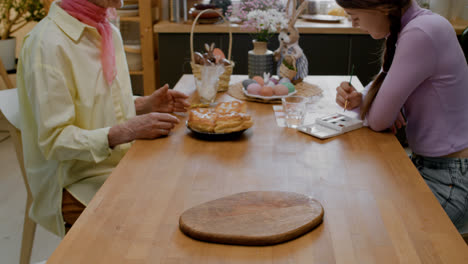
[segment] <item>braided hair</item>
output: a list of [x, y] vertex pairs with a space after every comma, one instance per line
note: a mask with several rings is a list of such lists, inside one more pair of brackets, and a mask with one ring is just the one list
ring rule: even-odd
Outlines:
[[386, 11], [388, 14], [388, 18], [390, 22], [390, 34], [385, 43], [382, 59], [382, 70], [375, 78], [369, 90], [364, 99], [361, 109], [360, 115], [362, 119], [364, 119], [370, 108], [381, 86], [385, 79], [393, 61], [396, 49], [396, 44], [398, 39], [398, 35], [401, 29], [401, 20], [403, 9], [410, 4], [411, 0], [335, 0], [342, 8], [359, 9], [370, 9]]

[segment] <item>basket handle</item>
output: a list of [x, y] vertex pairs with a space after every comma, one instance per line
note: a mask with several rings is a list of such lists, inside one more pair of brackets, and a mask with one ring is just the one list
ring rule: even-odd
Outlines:
[[196, 25], [199, 18], [202, 14], [209, 11], [213, 11], [219, 14], [223, 19], [225, 23], [228, 23], [229, 31], [229, 39], [228, 58], [227, 58], [230, 62], [231, 60], [232, 40], [232, 32], [231, 25], [227, 19], [218, 11], [213, 9], [206, 9], [199, 13], [193, 22], [190, 34], [190, 41], [191, 57], [192, 63], [195, 63], [194, 57], [193, 40], [193, 36], [195, 25]]
[[[296, 62], [297, 62], [295, 56], [291, 55], [287, 55], [290, 56], [292, 59], [292, 65], [291, 65], [295, 70], [296, 71], [297, 71], [297, 67]], [[285, 59], [284, 57], [283, 60]]]

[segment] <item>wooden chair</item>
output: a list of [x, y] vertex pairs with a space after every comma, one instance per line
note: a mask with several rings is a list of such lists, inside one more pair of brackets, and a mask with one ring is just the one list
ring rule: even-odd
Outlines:
[[466, 58], [468, 64], [468, 26], [463, 32], [460, 38], [460, 43], [465, 54], [465, 58]]
[[[0, 75], [2, 78], [4, 83], [8, 90], [14, 88], [13, 84], [8, 76], [7, 72], [0, 58]], [[8, 135], [1, 138], [0, 137], [0, 142], [4, 141], [5, 140], [9, 137], [8, 134], [6, 134]], [[0, 121], [4, 120], [3, 114], [2, 114], [0, 110]], [[9, 133], [8, 132], [7, 130], [0, 130], [0, 132], [5, 133]], [[0, 90], [2, 90], [4, 87], [5, 86], [0, 86]]]
[[[2, 78], [8, 90], [9, 89], [15, 88], [11, 80], [8, 76], [6, 69], [1, 59], [0, 60], [0, 75]], [[1, 88], [0, 90], [2, 90]]]
[[[463, 32], [461, 36], [460, 37], [460, 43], [462, 48], [464, 52], [467, 63], [468, 63], [468, 26]], [[467, 244], [468, 244], [468, 224], [463, 228], [462, 232], [462, 236]]]
[[461, 228], [461, 234], [467, 245], [468, 245], [468, 223], [466, 224], [465, 225], [465, 226]]
[[27, 194], [24, 219], [22, 240], [19, 264], [29, 264], [35, 235], [36, 223], [30, 219], [28, 215], [33, 199], [31, 191], [28, 184], [24, 164], [19, 118], [19, 106], [17, 93], [17, 89], [13, 87], [12, 83], [9, 79], [1, 60], [0, 61], [0, 74], [9, 89], [4, 90], [0, 90], [0, 113], [6, 118], [8, 130], [15, 147], [16, 153], [24, 183], [26, 188]]

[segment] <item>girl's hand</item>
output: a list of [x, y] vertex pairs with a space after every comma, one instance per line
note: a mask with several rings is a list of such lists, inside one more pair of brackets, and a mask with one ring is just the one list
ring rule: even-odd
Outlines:
[[[340, 106], [344, 108], [346, 104], [346, 108], [348, 110], [353, 109], [361, 105], [362, 99], [362, 94], [358, 92], [357, 91], [354, 87], [349, 84], [349, 82], [342, 82], [340, 86], [336, 88], [337, 93], [336, 98], [336, 103]], [[347, 104], [346, 103], [346, 99], [348, 101]]]
[[403, 116], [400, 112], [397, 118], [397, 119], [390, 129], [393, 134], [396, 134], [398, 129], [403, 128], [401, 127], [406, 126], [406, 122]]

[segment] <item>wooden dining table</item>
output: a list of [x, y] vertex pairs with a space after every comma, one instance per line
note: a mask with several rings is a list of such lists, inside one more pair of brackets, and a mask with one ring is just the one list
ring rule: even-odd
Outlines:
[[[186, 114], [178, 114], [180, 122], [168, 137], [151, 140], [137, 140], [101, 188], [49, 259], [47, 263], [236, 263], [305, 263], [310, 264], [341, 263], [352, 264], [379, 263], [448, 263], [468, 263], [468, 247], [442, 208], [393, 134], [375, 132], [366, 127], [324, 140], [318, 139], [290, 128], [278, 127], [272, 104], [247, 102], [247, 108], [255, 123], [238, 138], [226, 141], [201, 140], [193, 136], [186, 126]], [[208, 243], [189, 238], [179, 230], [179, 217], [185, 210], [205, 202], [240, 192], [269, 190], [294, 192], [307, 195], [319, 201], [324, 209], [324, 220], [318, 227], [302, 236], [285, 243], [269, 246], [243, 246]], [[313, 98], [308, 108], [312, 115], [335, 111], [344, 112], [334, 101], [337, 86], [343, 81], [349, 81], [349, 76], [308, 76], [304, 81], [322, 88], [322, 96]], [[193, 75], [184, 75], [174, 88], [190, 95], [193, 103], [198, 101]], [[217, 101], [237, 100], [226, 93], [218, 93]], [[233, 75], [230, 83], [238, 82], [248, 77]], [[357, 78], [353, 78], [353, 85], [361, 90], [362, 86]]]

